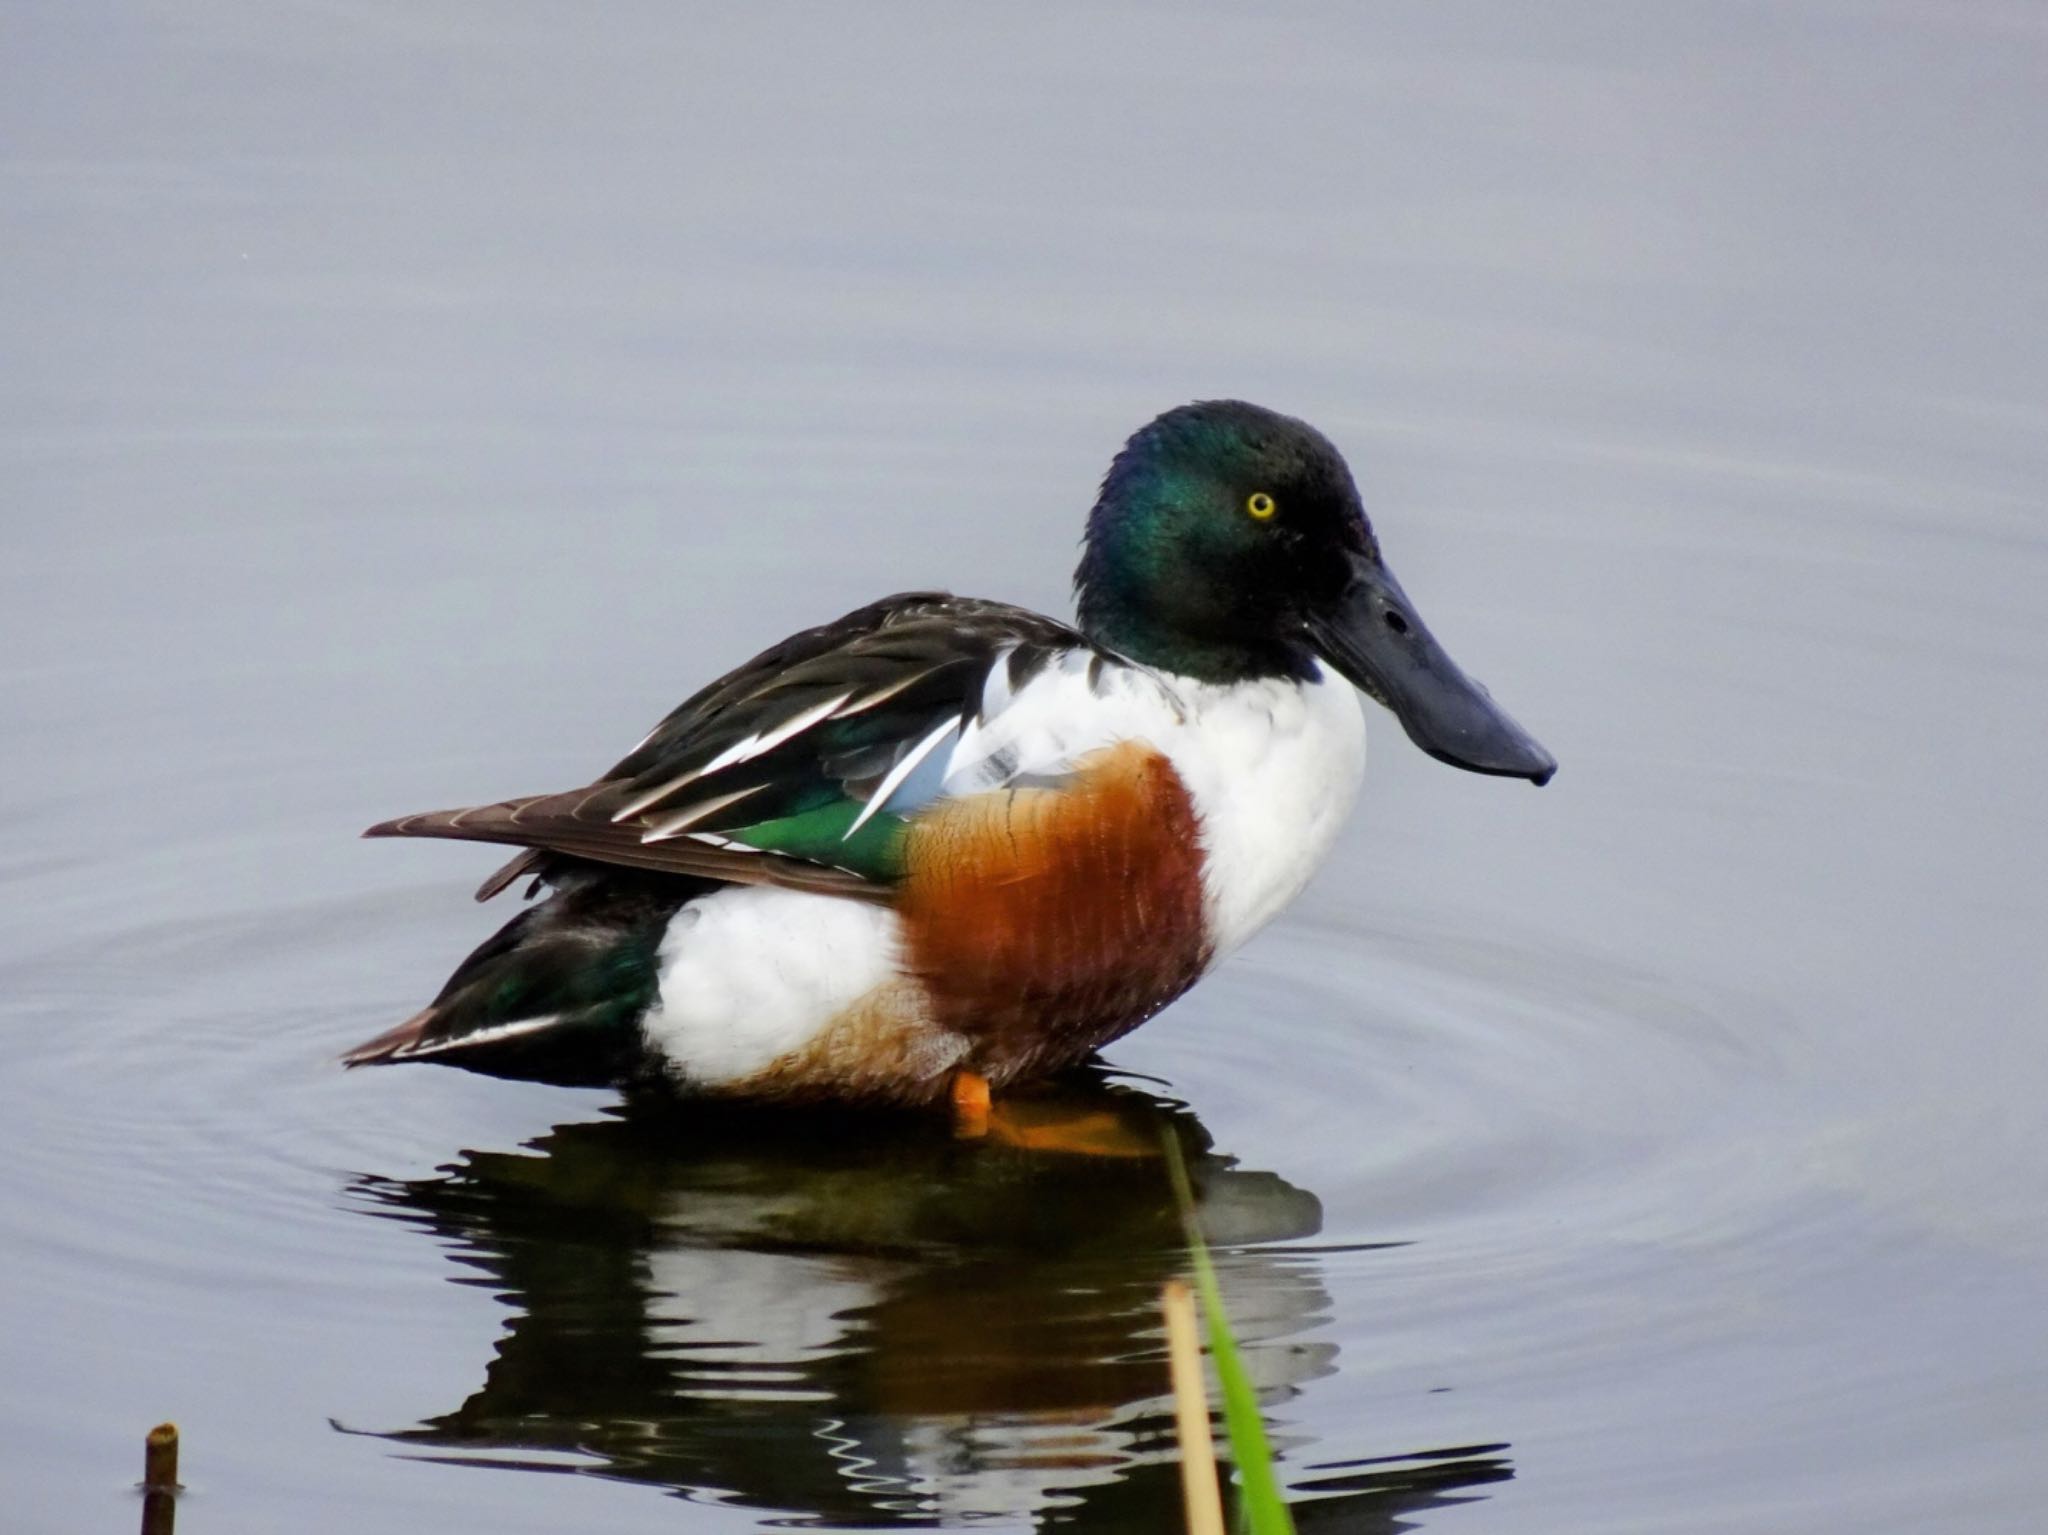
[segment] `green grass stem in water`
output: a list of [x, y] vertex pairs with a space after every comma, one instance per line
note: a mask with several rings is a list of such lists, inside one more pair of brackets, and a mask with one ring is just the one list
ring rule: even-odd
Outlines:
[[1169, 1175], [1185, 1231], [1198, 1296], [1221, 1389], [1225, 1425], [1239, 1484], [1239, 1525], [1253, 1535], [1294, 1535], [1295, 1526], [1281, 1492], [1256, 1393], [1244, 1368], [1227, 1321], [1213, 1265], [1199, 1227], [1191, 1186], [1178, 1142], [1170, 1132], [1164, 1138]]

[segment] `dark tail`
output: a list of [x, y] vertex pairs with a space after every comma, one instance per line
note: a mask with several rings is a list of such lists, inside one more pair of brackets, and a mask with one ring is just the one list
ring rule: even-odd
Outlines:
[[553, 895], [520, 913], [465, 959], [429, 1007], [341, 1057], [347, 1067], [420, 1061], [459, 1066], [491, 1075], [579, 1086], [617, 1085], [643, 1074], [647, 1063], [638, 1023], [658, 998], [658, 951], [669, 921], [682, 904], [711, 886], [695, 882], [583, 867], [564, 872]]

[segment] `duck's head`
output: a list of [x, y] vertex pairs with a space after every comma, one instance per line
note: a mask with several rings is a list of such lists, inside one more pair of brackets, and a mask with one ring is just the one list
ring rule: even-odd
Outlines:
[[1076, 584], [1081, 625], [1091, 638], [1150, 667], [1221, 683], [1280, 676], [1308, 679], [1325, 663], [1395, 713], [1412, 739], [1431, 755], [1466, 770], [1548, 782], [1555, 760], [1456, 665], [1433, 637], [1383, 559], [1349, 469], [1331, 442], [1305, 423], [1244, 402], [1210, 400], [1170, 410], [1134, 434], [1113, 462], [1091, 515]]

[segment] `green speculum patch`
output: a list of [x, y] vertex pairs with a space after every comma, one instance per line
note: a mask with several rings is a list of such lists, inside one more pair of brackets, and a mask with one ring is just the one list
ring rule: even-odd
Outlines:
[[830, 802], [799, 813], [737, 828], [722, 833], [755, 848], [849, 869], [880, 883], [901, 877], [906, 821], [889, 812], [878, 812], [848, 836], [864, 805], [849, 799], [836, 798]]

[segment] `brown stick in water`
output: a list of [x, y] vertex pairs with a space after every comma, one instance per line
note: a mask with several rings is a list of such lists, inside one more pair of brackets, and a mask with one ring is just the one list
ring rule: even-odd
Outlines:
[[179, 1443], [179, 1431], [174, 1423], [164, 1422], [151, 1429], [145, 1439], [145, 1474], [143, 1482], [144, 1499], [140, 1535], [174, 1535], [175, 1497], [180, 1485], [177, 1479]]

